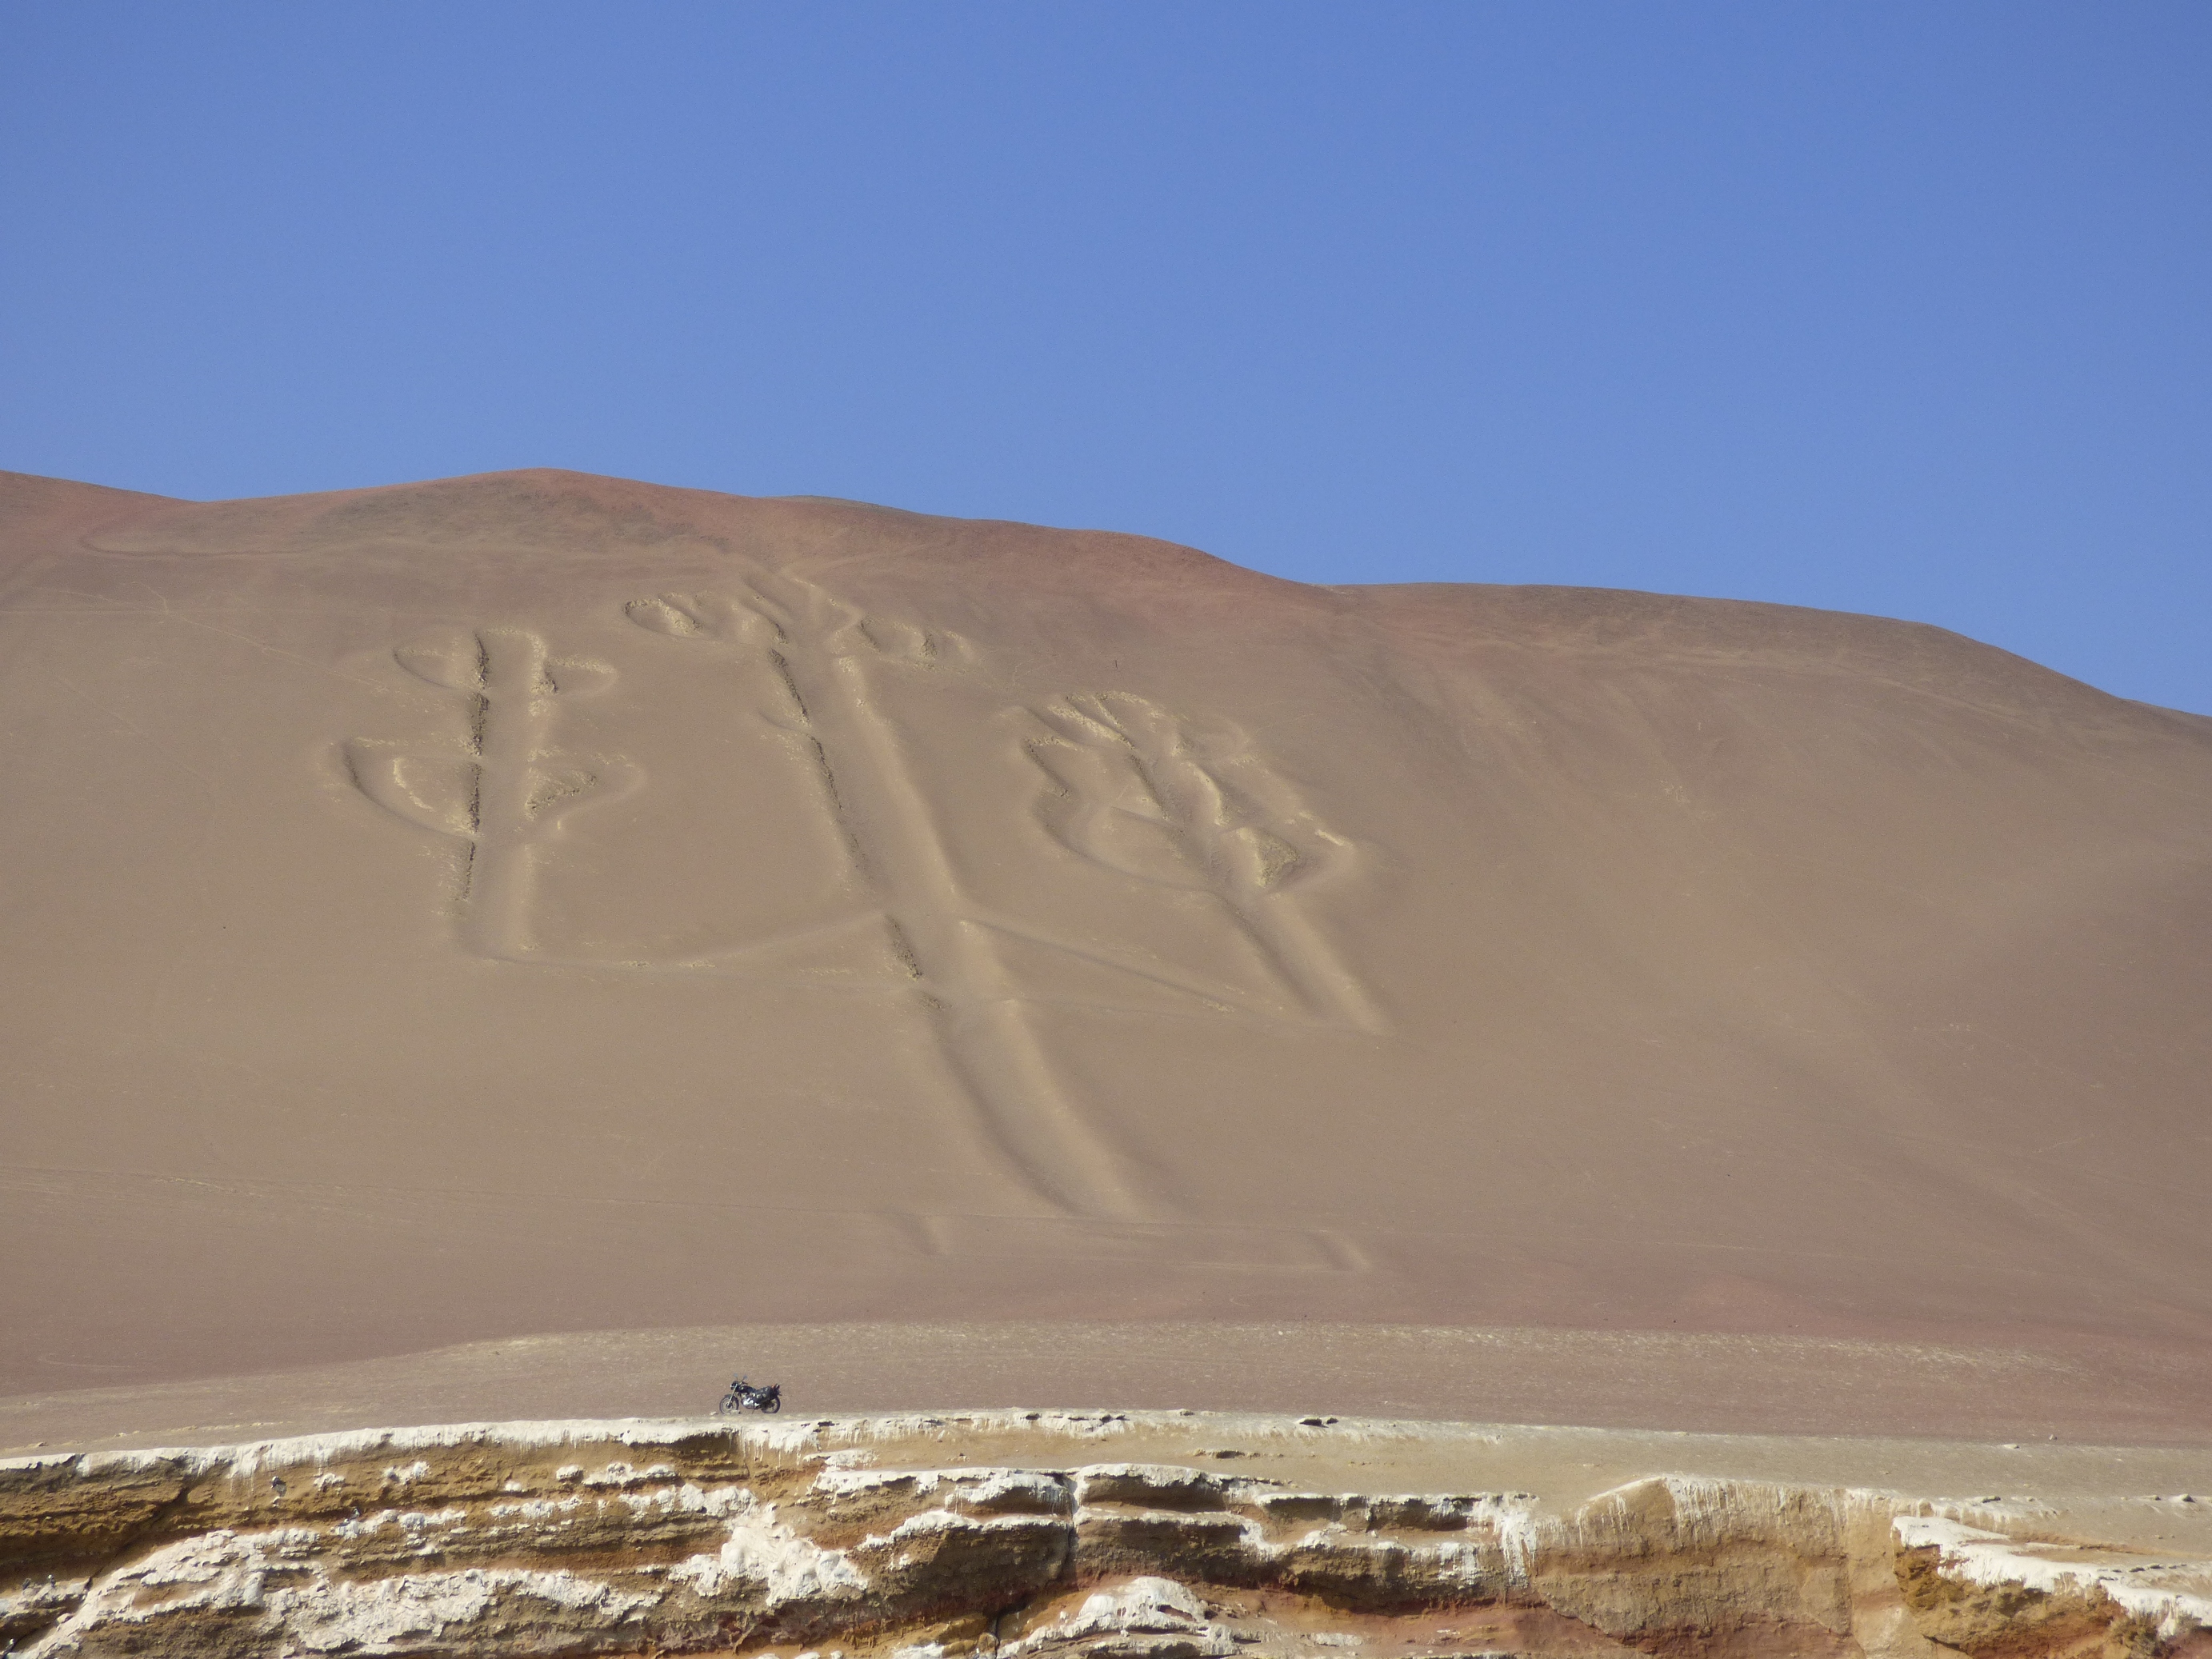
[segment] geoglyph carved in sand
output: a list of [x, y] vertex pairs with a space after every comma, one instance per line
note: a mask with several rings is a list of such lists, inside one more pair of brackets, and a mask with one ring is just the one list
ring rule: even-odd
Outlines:
[[1314, 1018], [1374, 1034], [1383, 1024], [1370, 997], [1300, 908], [1282, 897], [1293, 884], [1310, 882], [1349, 858], [1351, 843], [1322, 825], [1232, 726], [1184, 721], [1151, 700], [1127, 692], [1076, 694], [1035, 712], [1048, 733], [1027, 744], [1029, 755], [1054, 785], [1039, 804], [1038, 818], [1054, 837], [1080, 855], [1144, 883], [1213, 897]]
[[875, 623], [814, 583], [759, 574], [739, 599], [723, 594], [666, 595], [632, 603], [628, 613], [640, 626], [670, 638], [764, 653], [787, 695], [787, 706], [769, 717], [806, 744], [833, 812], [892, 934], [896, 953], [921, 994], [939, 1047], [991, 1140], [1036, 1190], [1069, 1212], [1135, 1218], [1147, 1213], [1142, 1172], [1079, 1113], [1011, 986], [988, 930], [973, 926], [933, 811], [868, 678], [872, 659], [927, 665], [969, 653], [958, 637]]
[[499, 961], [678, 972], [726, 972], [750, 954], [873, 926], [886, 930], [904, 988], [918, 994], [940, 1051], [988, 1141], [1033, 1191], [1066, 1214], [1127, 1221], [1158, 1218], [1151, 1172], [1085, 1117], [1046, 1050], [1003, 945], [1014, 939], [1146, 981], [1216, 1012], [1376, 1033], [1381, 1016], [1287, 890], [1344, 863], [1351, 844], [1320, 824], [1231, 726], [1188, 720], [1127, 692], [1079, 693], [1023, 713], [1025, 754], [1048, 780], [1033, 817], [1054, 846], [1184, 903], [1198, 902], [1249, 947], [1276, 986], [1258, 990], [1182, 968], [1135, 943], [1073, 938], [1040, 921], [1000, 914], [964, 889], [928, 789], [886, 708], [881, 676], [943, 673], [974, 665], [975, 647], [958, 635], [869, 616], [811, 580], [757, 570], [738, 593], [661, 594], [629, 604], [629, 620], [661, 637], [766, 663], [781, 695], [762, 715], [802, 747], [866, 896], [862, 906], [805, 931], [678, 962], [578, 960], [540, 950], [529, 921], [537, 858], [568, 811], [636, 788], [641, 775], [624, 762], [565, 763], [552, 746], [551, 716], [561, 696], [597, 690], [613, 676], [606, 665], [553, 659], [535, 635], [495, 629], [432, 636], [396, 653], [410, 673], [474, 699], [470, 755], [426, 755], [359, 739], [344, 746], [352, 780], [366, 796], [412, 823], [464, 839], [471, 849], [460, 906], [466, 947]]
[[342, 745], [347, 771], [361, 793], [404, 819], [465, 842], [467, 852], [460, 884], [460, 921], [464, 942], [476, 953], [495, 960], [529, 961], [536, 957], [529, 918], [538, 858], [546, 840], [575, 808], [620, 798], [641, 781], [635, 769], [619, 760], [566, 764], [550, 744], [555, 702], [600, 691], [613, 679], [613, 669], [593, 660], [552, 658], [544, 640], [523, 629], [436, 629], [398, 647], [393, 655], [403, 668], [435, 687], [460, 693], [471, 702], [468, 754], [421, 752], [374, 740], [356, 739]]

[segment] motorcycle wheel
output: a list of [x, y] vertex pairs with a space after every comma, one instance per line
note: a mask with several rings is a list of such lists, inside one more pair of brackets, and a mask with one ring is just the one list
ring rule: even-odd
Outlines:
[[779, 1395], [771, 1397], [760, 1407], [764, 1413], [779, 1413], [781, 1409], [781, 1400]]
[[723, 1397], [718, 1407], [718, 1413], [725, 1415], [734, 1414], [742, 1409], [742, 1404], [733, 1394]]

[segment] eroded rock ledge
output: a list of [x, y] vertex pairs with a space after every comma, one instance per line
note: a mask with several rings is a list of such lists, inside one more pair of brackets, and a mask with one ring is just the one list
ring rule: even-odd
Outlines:
[[947, 1659], [1230, 1659], [1230, 1656], [1723, 1654], [2212, 1658], [2212, 1602], [2185, 1565], [2064, 1554], [1893, 1493], [1656, 1476], [1555, 1514], [1526, 1493], [1332, 1494], [1181, 1464], [1080, 1461], [1057, 1467], [915, 1467], [917, 1447], [951, 1461], [1010, 1431], [1058, 1440], [1072, 1454], [1117, 1417], [981, 1413], [959, 1418], [750, 1423], [494, 1425], [317, 1437], [234, 1448], [62, 1456], [0, 1463], [0, 1646], [19, 1656], [111, 1655], [814, 1653]]

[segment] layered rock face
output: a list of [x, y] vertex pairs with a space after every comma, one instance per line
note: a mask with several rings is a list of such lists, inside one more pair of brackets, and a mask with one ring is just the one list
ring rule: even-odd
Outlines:
[[[1229, 1659], [1229, 1655], [1707, 1653], [1796, 1655], [2212, 1655], [2212, 1597], [2173, 1562], [2066, 1566], [1893, 1494], [1666, 1478], [1641, 1481], [1558, 1515], [1524, 1493], [1328, 1495], [1186, 1466], [1097, 1462], [1063, 1468], [965, 1467], [958, 1446], [1037, 1419], [1009, 1413], [1006, 1425], [969, 1419], [948, 1438], [941, 1419], [784, 1425], [513, 1425], [325, 1437], [235, 1449], [21, 1460], [0, 1468], [0, 1633], [18, 1654], [235, 1654], [883, 1653], [917, 1659], [1096, 1655], [1101, 1659]], [[954, 1468], [880, 1468], [881, 1451], [936, 1439]], [[1080, 1442], [1085, 1422], [1047, 1425]]]

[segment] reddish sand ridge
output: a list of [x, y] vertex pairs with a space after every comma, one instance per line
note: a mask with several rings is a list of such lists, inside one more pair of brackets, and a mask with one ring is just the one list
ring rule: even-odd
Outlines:
[[0, 851], [7, 863], [0, 1395], [361, 1360], [507, 1334], [779, 1322], [1224, 1319], [1735, 1333], [2189, 1354], [2212, 1334], [2212, 721], [2123, 702], [1987, 647], [1919, 625], [1771, 606], [1558, 588], [1299, 586], [1156, 541], [532, 471], [318, 496], [201, 505], [0, 474]]

